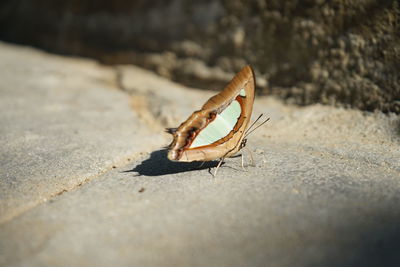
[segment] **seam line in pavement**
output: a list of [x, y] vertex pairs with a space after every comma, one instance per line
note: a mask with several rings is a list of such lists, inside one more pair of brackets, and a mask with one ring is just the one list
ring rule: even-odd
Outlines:
[[31, 205], [20, 207], [13, 213], [0, 219], [0, 227], [5, 224], [34, 209], [39, 206], [48, 202], [53, 199], [57, 198], [65, 193], [71, 192], [76, 190], [97, 178], [105, 174], [114, 169], [119, 168], [126, 166], [133, 161], [138, 159], [142, 157], [147, 152], [136, 152], [134, 155], [127, 156], [122, 159], [117, 161], [95, 174], [89, 176], [85, 178], [80, 182], [67, 188], [64, 188], [55, 193], [51, 193], [48, 197], [41, 198], [40, 200], [36, 201]]

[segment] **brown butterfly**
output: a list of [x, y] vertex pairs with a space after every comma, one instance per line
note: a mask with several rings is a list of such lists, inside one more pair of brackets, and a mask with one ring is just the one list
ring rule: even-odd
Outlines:
[[[246, 130], [250, 121], [253, 107], [255, 88], [255, 79], [253, 71], [250, 66], [245, 66], [240, 72], [236, 74], [227, 86], [218, 94], [212, 97], [202, 106], [201, 110], [196, 111], [184, 122], [177, 128], [168, 128], [167, 132], [173, 135], [173, 141], [169, 146], [168, 159], [172, 161], [188, 162], [197, 161], [209, 161], [217, 159], [221, 159], [215, 171], [214, 176], [216, 175], [218, 169], [225, 158], [233, 156], [246, 145]], [[243, 156], [242, 158], [242, 168], [243, 166]]]

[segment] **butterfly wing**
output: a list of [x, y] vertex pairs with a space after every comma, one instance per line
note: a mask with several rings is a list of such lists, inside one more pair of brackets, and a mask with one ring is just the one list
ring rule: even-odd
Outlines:
[[174, 139], [169, 148], [168, 158], [173, 161], [207, 161], [231, 156], [238, 152], [246, 129], [250, 120], [253, 106], [255, 85], [254, 75], [250, 66], [246, 66], [238, 73], [234, 77], [226, 87], [218, 94], [210, 98], [203, 106], [201, 110], [195, 112], [173, 132]]

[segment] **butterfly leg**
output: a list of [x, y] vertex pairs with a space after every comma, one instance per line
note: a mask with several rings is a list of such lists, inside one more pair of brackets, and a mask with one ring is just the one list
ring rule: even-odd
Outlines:
[[251, 160], [251, 166], [254, 167], [255, 167], [254, 159], [252, 154], [251, 150], [246, 147], [244, 148], [249, 152]]
[[241, 157], [241, 166], [243, 170], [243, 171], [247, 171], [244, 166], [244, 156], [242, 152]]
[[221, 158], [214, 172], [213, 176], [215, 179], [218, 170], [225, 158]]

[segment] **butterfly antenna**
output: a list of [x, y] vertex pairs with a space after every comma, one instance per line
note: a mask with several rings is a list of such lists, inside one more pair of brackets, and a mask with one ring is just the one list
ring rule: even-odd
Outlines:
[[262, 113], [257, 119], [249, 128], [245, 133], [245, 137], [243, 138], [245, 138], [253, 132], [264, 124], [271, 119], [269, 118], [268, 118], [257, 126], [255, 128], [251, 129], [255, 124], [263, 115]]
[[259, 120], [263, 115], [264, 114], [260, 114], [258, 117], [250, 126], [246, 131], [245, 133], [246, 135], [248, 131], [249, 132], [251, 129]]

